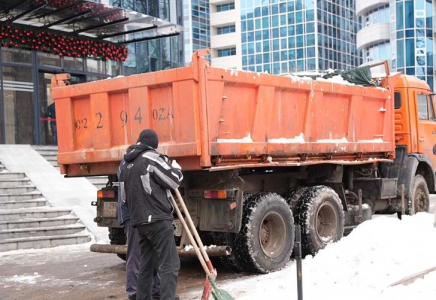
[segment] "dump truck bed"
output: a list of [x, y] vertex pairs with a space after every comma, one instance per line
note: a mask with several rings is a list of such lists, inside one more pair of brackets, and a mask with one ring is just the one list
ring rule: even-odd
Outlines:
[[115, 174], [125, 150], [129, 145], [135, 143], [140, 132], [147, 128], [155, 129], [159, 137], [159, 151], [179, 161], [185, 171], [206, 169], [213, 170], [248, 167], [279, 166], [326, 163], [355, 164], [378, 160], [391, 159], [394, 152], [394, 120], [393, 87], [397, 77], [387, 77], [382, 82], [383, 88], [357, 86], [345, 83], [217, 68], [211, 67], [203, 56], [207, 54], [204, 50], [194, 53], [192, 65], [186, 67], [74, 85], [65, 85], [66, 75], [58, 75], [53, 78], [53, 95], [56, 105], [58, 133], [58, 161], [62, 173], [72, 176]]

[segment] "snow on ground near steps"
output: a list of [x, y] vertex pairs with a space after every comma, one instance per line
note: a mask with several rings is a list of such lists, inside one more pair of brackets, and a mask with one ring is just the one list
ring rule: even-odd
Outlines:
[[[308, 300], [331, 299], [348, 300], [373, 299], [378, 300], [393, 299], [397, 300], [406, 299], [432, 300], [436, 299], [436, 272], [431, 273], [407, 286], [401, 285], [388, 287], [393, 283], [403, 278], [436, 266], [436, 229], [433, 225], [433, 215], [426, 213], [420, 213], [414, 216], [404, 216], [402, 220], [386, 216], [379, 217], [358, 226], [351, 234], [340, 241], [328, 246], [314, 257], [306, 257], [303, 261], [302, 273], [303, 277], [303, 299]], [[277, 272], [264, 275], [256, 275], [226, 282], [217, 277], [218, 287], [227, 291], [237, 300], [292, 299], [297, 299], [297, 290], [296, 267], [294, 262], [290, 262], [286, 268]]]

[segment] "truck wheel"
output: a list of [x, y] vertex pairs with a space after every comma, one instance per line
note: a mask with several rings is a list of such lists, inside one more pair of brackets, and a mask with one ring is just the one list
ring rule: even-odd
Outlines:
[[422, 175], [415, 175], [412, 191], [412, 197], [409, 198], [408, 205], [408, 215], [412, 214], [412, 205], [413, 205], [415, 213], [420, 212], [429, 212], [429, 192], [426, 181]]
[[280, 196], [274, 193], [260, 193], [252, 196], [249, 200], [244, 203], [244, 208], [241, 231], [237, 235], [235, 241], [235, 255], [244, 270], [261, 273], [267, 273], [278, 270], [284, 267], [290, 259], [292, 253], [294, 242], [294, 222], [291, 210], [285, 200]]
[[[126, 239], [123, 228], [109, 227], [109, 234], [110, 244], [113, 245], [126, 245]], [[117, 254], [118, 257], [125, 261], [126, 261], [126, 255], [124, 254]]]
[[302, 246], [303, 254], [306, 255], [310, 254], [315, 255], [319, 250], [324, 248], [330, 243], [340, 240], [344, 232], [344, 214], [340, 198], [334, 190], [325, 186], [315, 186], [307, 189], [307, 191], [301, 196], [301, 200], [296, 209], [295, 219], [297, 224], [301, 225]]
[[289, 190], [284, 196], [284, 198], [288, 204], [293, 214], [294, 216], [295, 214], [295, 210], [300, 200], [301, 196], [305, 193], [308, 188], [308, 187], [303, 186], [299, 186], [299, 187]]

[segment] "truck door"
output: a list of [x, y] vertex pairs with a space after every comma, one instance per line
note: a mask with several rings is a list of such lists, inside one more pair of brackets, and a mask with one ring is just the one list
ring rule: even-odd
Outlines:
[[436, 164], [436, 121], [434, 109], [434, 95], [430, 94], [416, 94], [416, 101], [418, 117], [417, 119], [418, 137], [418, 152], [426, 155], [432, 162], [434, 167]]

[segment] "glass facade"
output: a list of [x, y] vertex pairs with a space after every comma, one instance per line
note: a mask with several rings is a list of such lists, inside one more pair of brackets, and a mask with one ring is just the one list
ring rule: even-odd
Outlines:
[[183, 10], [184, 41], [184, 57], [185, 65], [188, 65], [191, 61], [192, 53], [199, 49], [210, 48], [210, 21], [209, 0], [183, 0]]
[[390, 43], [391, 42], [387, 41], [385, 42], [381, 42], [371, 46], [364, 50], [364, 60], [367, 62], [375, 61], [380, 60], [389, 60], [390, 58]]
[[320, 72], [330, 68], [339, 69], [350, 69], [362, 64], [360, 52], [356, 47], [356, 34], [360, 27], [358, 20], [355, 14], [355, 0], [332, 1], [298, 0], [281, 0], [257, 1], [241, 0], [241, 29], [242, 51], [242, 65], [244, 70], [267, 72], [275, 74], [290, 73], [312, 71]]
[[218, 57], [223, 57], [236, 55], [236, 48], [234, 47], [230, 48], [220, 49], [218, 51]]
[[235, 32], [235, 25], [230, 25], [228, 26], [218, 27], [217, 30], [217, 34], [219, 35], [224, 34], [231, 33]]
[[373, 24], [384, 23], [389, 23], [389, 5], [385, 5], [378, 7], [368, 12], [362, 19], [362, 27], [365, 27]]
[[[390, 44], [389, 40], [380, 40], [376, 43], [371, 45], [365, 48], [363, 52], [363, 62], [370, 62], [380, 60], [390, 60], [391, 53], [390, 52]], [[390, 9], [388, 4], [384, 4], [367, 12], [361, 19], [361, 27], [364, 28], [372, 25], [379, 24], [389, 24]]]
[[[128, 58], [124, 63], [124, 74], [129, 75], [166, 69], [179, 67], [183, 65], [183, 52], [181, 40], [181, 35], [153, 40], [140, 42], [127, 45], [129, 52]], [[142, 13], [175, 23], [181, 24], [181, 1], [161, 0], [110, 0], [109, 4], [115, 7], [120, 7]], [[170, 19], [174, 9], [177, 16], [175, 21]]]
[[226, 11], [235, 9], [235, 5], [233, 1], [232, 3], [228, 3], [220, 5], [217, 5], [217, 12]]
[[433, 90], [434, 84], [434, 76], [433, 71], [434, 65], [433, 50], [434, 52], [433, 35], [433, 0], [427, 0], [403, 1], [397, 0], [390, 0], [390, 9], [391, 27], [390, 31], [391, 37], [391, 53], [392, 67], [394, 71], [398, 71], [408, 75], [413, 75], [427, 82]]

